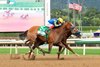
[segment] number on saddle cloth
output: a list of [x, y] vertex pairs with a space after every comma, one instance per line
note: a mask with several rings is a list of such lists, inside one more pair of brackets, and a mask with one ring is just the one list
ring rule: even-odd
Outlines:
[[47, 38], [48, 36], [49, 35], [45, 33], [49, 32], [49, 27], [45, 26], [40, 26], [38, 30], [38, 34]]

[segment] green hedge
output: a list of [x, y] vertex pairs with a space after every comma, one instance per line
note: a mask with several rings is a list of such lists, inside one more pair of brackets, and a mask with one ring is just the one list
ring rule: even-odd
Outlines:
[[98, 27], [100, 26], [83, 26], [82, 29], [84, 31], [86, 31], [90, 32], [90, 30], [95, 31], [100, 28]]
[[0, 33], [0, 37], [18, 37], [20, 33]]

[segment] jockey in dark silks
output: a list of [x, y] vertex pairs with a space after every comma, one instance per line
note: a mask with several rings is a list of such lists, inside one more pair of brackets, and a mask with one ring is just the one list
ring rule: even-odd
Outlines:
[[53, 28], [57, 28], [61, 26], [62, 26], [62, 25], [64, 22], [62, 18], [57, 18], [59, 19], [56, 18], [54, 18], [47, 21], [54, 26], [50, 27]]

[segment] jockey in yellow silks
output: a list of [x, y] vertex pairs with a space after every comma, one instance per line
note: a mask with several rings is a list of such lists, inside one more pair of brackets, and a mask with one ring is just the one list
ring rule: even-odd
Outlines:
[[53, 26], [50, 27], [53, 28], [57, 28], [61, 26], [64, 22], [65, 21], [61, 18], [56, 19], [58, 18], [54, 18], [47, 21], [49, 22], [49, 23], [53, 25]]

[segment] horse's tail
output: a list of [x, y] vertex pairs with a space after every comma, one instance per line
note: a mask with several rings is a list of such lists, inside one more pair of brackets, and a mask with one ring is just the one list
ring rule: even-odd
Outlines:
[[19, 34], [19, 38], [22, 40], [24, 40], [26, 38], [28, 30], [27, 30], [23, 33]]

